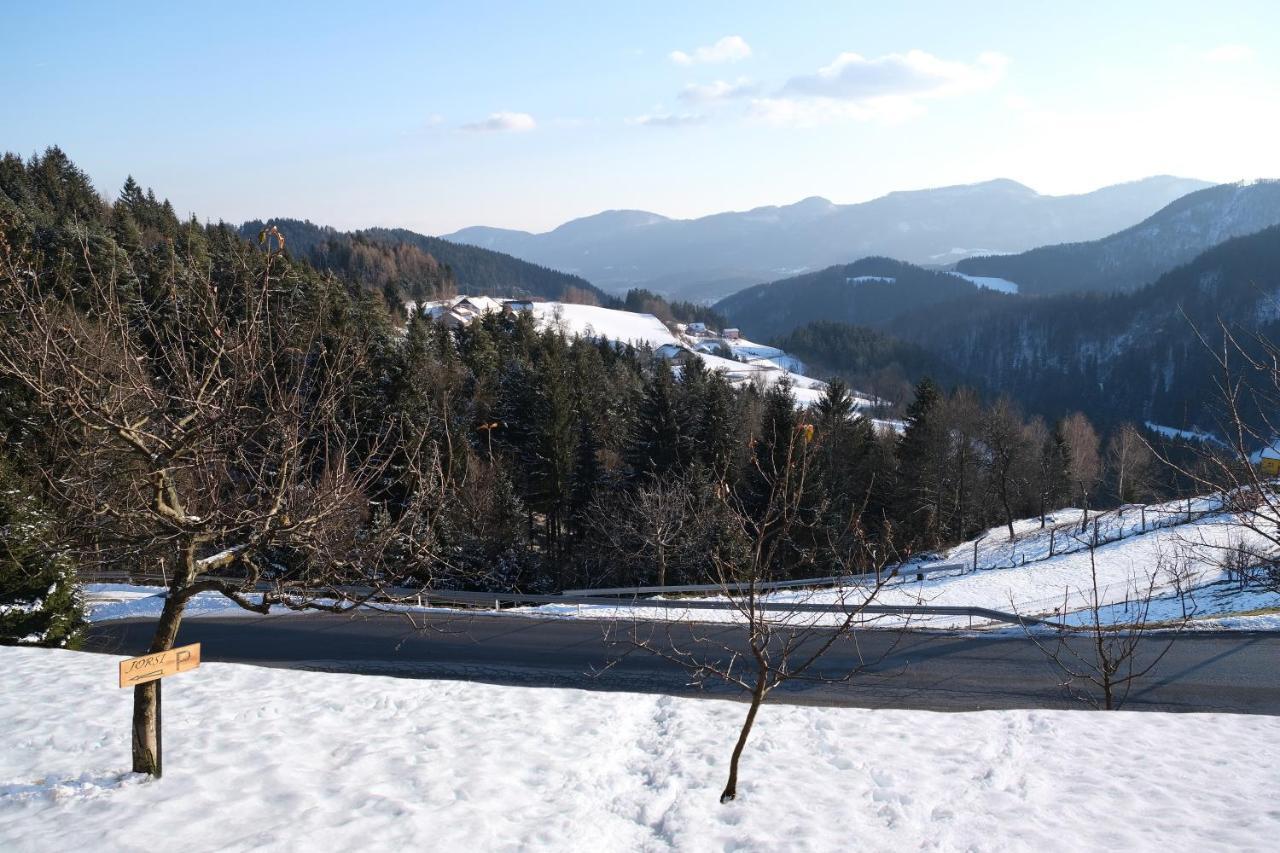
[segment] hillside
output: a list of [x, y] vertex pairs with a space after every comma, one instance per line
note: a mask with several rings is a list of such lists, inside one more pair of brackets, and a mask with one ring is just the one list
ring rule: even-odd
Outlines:
[[1120, 419], [1145, 420], [1181, 428], [1218, 429], [1213, 364], [1194, 333], [1193, 325], [1206, 331], [1210, 341], [1219, 318], [1246, 335], [1260, 333], [1274, 338], [1280, 331], [1280, 230], [1279, 226], [1252, 235], [1228, 240], [1135, 292], [1112, 294], [1074, 294], [1038, 299], [1001, 296], [986, 291], [929, 316], [900, 316], [887, 326], [892, 333], [914, 342], [993, 389], [1012, 395], [1033, 410], [1055, 415], [1079, 408], [1099, 420]]
[[966, 379], [943, 359], [916, 344], [903, 341], [888, 334], [871, 328], [830, 321], [818, 321], [797, 328], [772, 340], [773, 344], [805, 362], [813, 376], [840, 376], [853, 386], [880, 398], [897, 403], [910, 401], [915, 383], [922, 377], [928, 376], [945, 387], [962, 384]]
[[[1266, 579], [1241, 585], [1223, 565], [1223, 552], [1242, 543], [1257, 553], [1265, 553], [1271, 544], [1226, 511], [1216, 496], [1145, 505], [1129, 505], [1094, 515], [1099, 544], [1090, 560], [1089, 535], [1080, 535], [1080, 509], [1063, 508], [1049, 516], [1043, 529], [1037, 517], [1014, 521], [1016, 535], [1011, 541], [1002, 527], [984, 531], [977, 537], [920, 557], [898, 567], [898, 578], [877, 592], [877, 604], [984, 607], [1007, 613], [1087, 625], [1093, 616], [1093, 578], [1096, 571], [1098, 618], [1106, 625], [1132, 622], [1137, 598], [1151, 596], [1147, 616], [1152, 623], [1179, 622], [1186, 616], [1188, 630], [1267, 630], [1280, 626], [1280, 595]], [[742, 619], [737, 610], [671, 609], [656, 612], [622, 600], [616, 605], [567, 606], [554, 604], [530, 609], [536, 612], [595, 619], [662, 618], [672, 620], [732, 622]], [[892, 614], [877, 619], [873, 627], [884, 630], [903, 628], [1009, 630], [1022, 631], [1006, 622], [976, 622], [968, 614]], [[843, 585], [777, 590], [764, 598], [775, 603], [836, 604], [860, 599], [866, 581], [853, 578]], [[839, 614], [821, 614], [813, 619], [839, 621]], [[912, 569], [929, 569], [919, 580]]]
[[[590, 301], [612, 306], [616, 300], [580, 277], [566, 274], [498, 252], [398, 229], [373, 228], [349, 233], [305, 221], [288, 218], [267, 220], [284, 234], [290, 252], [319, 268], [362, 281], [368, 288], [380, 290], [389, 283], [400, 288], [400, 296], [410, 299], [431, 299], [457, 291], [494, 296]], [[265, 222], [257, 220], [240, 225], [240, 234], [255, 239]], [[427, 271], [439, 267], [436, 275]]]
[[907, 263], [880, 257], [870, 258], [749, 288], [716, 303], [715, 308], [731, 322], [763, 338], [777, 337], [812, 322], [829, 321], [876, 327], [885, 326], [897, 318], [907, 316], [923, 319], [930, 308], [956, 299], [975, 296], [982, 288], [971, 282], [946, 272], [926, 269]]
[[1020, 254], [966, 258], [956, 264], [957, 271], [971, 275], [1000, 277], [1017, 283], [1023, 294], [1043, 295], [1077, 291], [1128, 291], [1155, 281], [1159, 276], [1228, 238], [1246, 235], [1280, 223], [1280, 181], [1261, 181], [1252, 183], [1223, 185], [1203, 189], [1178, 199], [1139, 224], [1099, 240], [1040, 247]]
[[1201, 181], [1161, 176], [1071, 196], [1046, 196], [1010, 180], [888, 194], [864, 203], [836, 204], [817, 196], [792, 204], [678, 220], [643, 211], [610, 211], [571, 221], [543, 234], [481, 227], [467, 228], [444, 236], [449, 240], [484, 247], [581, 275], [614, 293], [637, 285], [685, 299], [714, 300], [747, 286], [871, 255], [885, 255], [920, 264], [946, 264], [971, 254], [1022, 251], [1040, 245], [1099, 238], [1138, 222], [1186, 193], [1209, 186]]

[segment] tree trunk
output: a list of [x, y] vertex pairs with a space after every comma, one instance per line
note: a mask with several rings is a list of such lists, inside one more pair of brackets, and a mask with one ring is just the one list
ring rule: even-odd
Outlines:
[[[135, 686], [132, 725], [132, 771], [155, 776], [159, 776], [159, 741], [157, 703], [158, 685], [154, 682]], [[147, 653], [151, 654], [169, 650], [174, 646], [186, 601], [178, 596], [179, 592], [194, 579], [194, 569], [189, 567], [184, 571], [176, 574], [170, 588]]]
[[1013, 514], [1007, 492], [1007, 487], [1001, 487], [1001, 499], [1006, 518], [1009, 537], [1010, 542], [1014, 541], [1015, 537]]
[[720, 798], [721, 803], [727, 803], [736, 799], [736, 786], [740, 759], [756, 716], [765, 696], [765, 673], [761, 672], [753, 689], [750, 707], [742, 727], [731, 758], [730, 771], [726, 786]]

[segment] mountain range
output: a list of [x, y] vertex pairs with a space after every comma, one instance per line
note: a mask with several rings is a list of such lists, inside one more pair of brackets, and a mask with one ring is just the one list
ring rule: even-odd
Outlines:
[[683, 299], [710, 300], [728, 295], [747, 286], [872, 255], [883, 255], [922, 265], [948, 265], [967, 256], [1020, 252], [1041, 245], [1097, 239], [1139, 222], [1181, 196], [1211, 186], [1203, 181], [1159, 175], [1078, 195], [1046, 196], [1012, 180], [1000, 179], [977, 184], [892, 193], [863, 203], [837, 204], [817, 196], [792, 204], [679, 220], [644, 211], [614, 210], [570, 221], [546, 233], [473, 226], [444, 236], [445, 240], [482, 247], [582, 276], [609, 292], [620, 292], [638, 286]]

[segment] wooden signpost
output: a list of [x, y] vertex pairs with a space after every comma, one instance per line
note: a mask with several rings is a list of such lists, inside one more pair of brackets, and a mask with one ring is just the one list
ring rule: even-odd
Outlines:
[[156, 680], [156, 754], [155, 758], [157, 779], [162, 775], [162, 703], [161, 680], [165, 677], [194, 669], [200, 665], [201, 644], [196, 643], [165, 651], [124, 660], [119, 663], [119, 688], [134, 687]]

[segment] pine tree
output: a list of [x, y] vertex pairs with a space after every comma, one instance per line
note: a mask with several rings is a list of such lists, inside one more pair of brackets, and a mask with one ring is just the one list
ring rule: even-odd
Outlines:
[[83, 620], [83, 614], [72, 561], [56, 545], [51, 519], [39, 506], [34, 496], [23, 487], [4, 459], [0, 457], [0, 644], [27, 644], [57, 647], [76, 645]]
[[942, 503], [947, 460], [947, 435], [941, 420], [942, 397], [933, 382], [926, 377], [917, 384], [914, 400], [907, 409], [906, 426], [897, 444], [899, 500], [899, 516], [906, 535], [924, 548], [935, 548], [941, 539]]
[[646, 383], [643, 401], [640, 408], [636, 430], [629, 453], [629, 461], [638, 473], [664, 476], [677, 470], [681, 462], [681, 431], [674, 377], [669, 363], [663, 359], [656, 359], [652, 374]]

